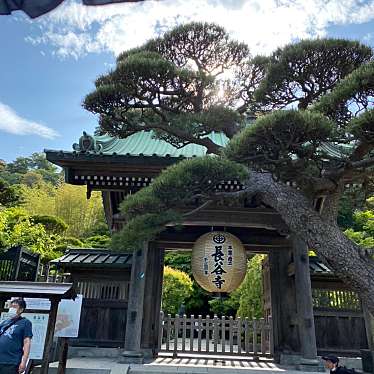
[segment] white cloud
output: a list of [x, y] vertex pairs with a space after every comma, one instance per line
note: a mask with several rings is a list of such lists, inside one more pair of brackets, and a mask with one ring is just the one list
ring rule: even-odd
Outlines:
[[40, 136], [44, 138], [52, 139], [60, 135], [56, 131], [42, 124], [35, 122], [29, 120], [21, 117], [10, 107], [4, 103], [0, 102], [0, 130], [5, 132], [17, 135], [36, 135]]
[[326, 30], [329, 25], [336, 25], [367, 22], [374, 19], [374, 1], [356, 0], [164, 0], [160, 1], [154, 0], [131, 4], [126, 3], [95, 7], [84, 6], [74, 0], [69, 0], [48, 15], [40, 18], [38, 22], [40, 36], [28, 37], [27, 40], [35, 44], [46, 44], [52, 46], [55, 54], [62, 57], [71, 56], [77, 58], [88, 53], [108, 51], [117, 55], [123, 50], [137, 46], [161, 32], [171, 28], [175, 25], [191, 21], [204, 21], [215, 22], [225, 27], [236, 39], [248, 43], [254, 53], [269, 53], [276, 48], [297, 39], [326, 36]]

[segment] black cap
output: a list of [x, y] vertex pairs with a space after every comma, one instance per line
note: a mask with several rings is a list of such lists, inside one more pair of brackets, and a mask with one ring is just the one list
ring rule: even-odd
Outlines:
[[333, 364], [337, 364], [339, 361], [338, 357], [337, 357], [333, 355], [325, 355], [327, 356], [322, 356], [322, 358], [323, 360], [332, 362]]

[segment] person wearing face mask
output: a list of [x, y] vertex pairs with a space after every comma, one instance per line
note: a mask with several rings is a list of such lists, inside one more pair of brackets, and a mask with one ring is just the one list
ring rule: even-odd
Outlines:
[[0, 374], [20, 374], [25, 371], [30, 351], [32, 334], [32, 325], [29, 320], [21, 316], [26, 308], [26, 304], [24, 300], [20, 299], [15, 299], [11, 301], [8, 315], [8, 319], [4, 321], [0, 324]]

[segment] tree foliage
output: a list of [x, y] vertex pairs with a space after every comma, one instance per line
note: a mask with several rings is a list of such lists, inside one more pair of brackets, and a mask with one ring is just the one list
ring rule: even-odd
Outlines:
[[132, 250], [140, 246], [144, 241], [152, 238], [164, 229], [166, 223], [172, 222], [179, 223], [183, 218], [183, 214], [173, 209], [178, 206], [191, 206], [199, 199], [209, 198], [209, 196], [214, 195], [216, 186], [226, 178], [241, 180], [247, 176], [246, 170], [240, 165], [230, 161], [208, 156], [209, 157], [185, 160], [165, 170], [154, 180], [152, 184], [132, 196], [127, 196], [121, 206], [121, 211], [129, 219], [128, 223], [122, 231], [114, 236], [113, 244], [115, 248]]
[[[262, 203], [277, 210], [294, 235], [299, 237], [359, 293], [373, 312], [374, 267], [371, 259], [362, 255], [357, 245], [346, 238], [336, 224], [338, 205], [346, 184], [360, 184], [364, 190], [373, 185], [374, 150], [372, 103], [374, 85], [373, 74], [372, 49], [357, 42], [333, 39], [302, 41], [277, 50], [270, 58], [259, 56], [252, 58], [246, 45], [232, 41], [221, 27], [210, 24], [193, 23], [176, 29], [134, 50], [126, 51], [119, 56], [115, 70], [97, 80], [95, 91], [87, 96], [84, 103], [85, 108], [100, 116], [98, 132], [124, 137], [139, 131], [152, 131], [155, 136], [177, 146], [193, 143], [205, 146], [208, 152], [217, 155], [181, 162], [161, 173], [150, 186], [127, 198], [121, 207], [127, 223], [120, 237], [136, 242], [138, 233], [142, 241], [155, 238], [167, 223], [182, 221], [185, 216], [180, 211], [181, 206], [195, 212], [214, 202], [241, 197], [246, 198], [255, 196]], [[223, 193], [216, 187], [221, 181], [237, 179], [242, 185], [241, 192]], [[207, 136], [213, 131], [223, 132], [229, 139], [225, 152]], [[246, 116], [255, 112], [259, 116], [253, 125], [245, 123]], [[317, 213], [314, 203], [320, 199], [324, 200]], [[262, 117], [258, 113], [281, 109]]]
[[210, 309], [213, 314], [220, 316], [235, 316], [239, 307], [240, 303], [241, 287], [240, 287], [235, 290], [225, 297], [220, 296], [220, 297], [209, 300]]
[[278, 49], [270, 56], [266, 71], [266, 78], [261, 83], [255, 95], [257, 101], [265, 111], [283, 108], [291, 104], [297, 104], [299, 109], [305, 109], [332, 89], [342, 79], [354, 70], [372, 59], [373, 53], [370, 48], [355, 41], [332, 39], [317, 39], [315, 40], [304, 40], [298, 43], [290, 44]]
[[264, 58], [251, 59], [247, 45], [230, 39], [228, 35], [222, 27], [213, 24], [201, 23], [192, 23], [187, 25], [179, 26], [162, 37], [151, 41], [139, 48], [123, 52], [118, 58], [116, 69], [108, 74], [97, 79], [95, 91], [85, 97], [84, 108], [100, 116], [100, 125], [99, 132], [124, 137], [139, 131], [152, 129], [157, 137], [165, 140], [178, 147], [191, 143], [201, 144], [207, 147], [209, 153], [216, 153], [219, 147], [206, 136], [212, 131], [221, 131], [230, 137], [243, 126], [241, 114], [247, 110], [253, 102], [253, 93], [259, 82], [259, 76], [264, 70]]
[[45, 215], [35, 215], [30, 217], [34, 224], [39, 224], [43, 225], [46, 231], [51, 233], [56, 234], [62, 235], [67, 230], [68, 226], [61, 218], [53, 216]]
[[18, 205], [21, 201], [22, 199], [22, 195], [20, 189], [20, 187], [16, 185], [10, 185], [4, 180], [0, 178], [0, 208], [3, 207], [10, 207]]
[[88, 248], [107, 248], [109, 247], [111, 242], [111, 238], [107, 235], [95, 235], [93, 236], [92, 236], [85, 238], [84, 243], [84, 245]]
[[162, 293], [162, 309], [166, 314], [170, 314], [175, 315], [178, 311], [180, 307], [191, 294], [192, 292], [192, 282], [189, 276], [185, 273], [167, 266], [165, 266], [164, 269], [163, 290]]
[[367, 205], [365, 210], [357, 211], [353, 214], [353, 227], [346, 230], [345, 233], [348, 237], [362, 247], [370, 250], [370, 255], [374, 256], [374, 197], [372, 197], [367, 200]]
[[43, 181], [57, 185], [61, 177], [60, 173], [57, 167], [48, 161], [47, 161], [44, 153], [34, 153], [29, 157], [18, 157], [15, 161], [8, 163], [4, 162], [3, 166], [0, 170], [0, 177], [9, 183], [10, 185], [24, 183], [30, 186], [39, 183], [43, 180]]
[[56, 250], [56, 242], [57, 236], [47, 230], [43, 224], [34, 222], [34, 221], [23, 208], [8, 208], [0, 212], [0, 244], [3, 250], [13, 246], [21, 246], [41, 255], [41, 260], [46, 261], [52, 260], [62, 254]]
[[262, 276], [262, 263], [264, 259], [264, 255], [256, 255], [248, 261], [247, 271], [246, 276], [240, 288], [240, 293], [239, 306], [238, 310], [237, 315], [243, 318], [247, 316], [250, 320], [254, 318], [260, 318], [264, 316], [263, 309], [263, 299]]
[[227, 158], [233, 160], [250, 165], [253, 169], [258, 171], [265, 170], [270, 171], [277, 180], [288, 181], [293, 180], [301, 186], [311, 180], [312, 185], [315, 177], [321, 176], [324, 167], [322, 162], [323, 152], [319, 156], [321, 143], [332, 139], [333, 133], [333, 124], [321, 114], [304, 111], [288, 110], [281, 110], [260, 118], [253, 125], [248, 127], [235, 137], [229, 143], [224, 152]]
[[92, 194], [91, 198], [87, 201], [85, 187], [71, 185], [62, 183], [55, 187], [47, 183], [40, 184], [42, 185], [31, 187], [23, 187], [23, 207], [32, 215], [52, 215], [58, 217], [64, 221], [67, 225], [66, 235], [82, 238], [88, 235], [92, 237], [92, 232], [96, 225], [101, 225], [104, 221], [104, 214], [102, 204], [101, 195], [97, 192]]

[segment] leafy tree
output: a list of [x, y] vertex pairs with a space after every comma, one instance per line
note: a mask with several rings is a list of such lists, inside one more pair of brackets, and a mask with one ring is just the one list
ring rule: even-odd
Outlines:
[[369, 47], [353, 41], [333, 39], [304, 40], [295, 44], [290, 44], [276, 50], [269, 58], [266, 74], [266, 79], [262, 80], [260, 85], [255, 94], [256, 100], [264, 110], [271, 110], [283, 108], [292, 104], [297, 104], [299, 109], [305, 109], [334, 87], [336, 83], [364, 63], [370, 61], [372, 57], [372, 51]]
[[93, 193], [88, 201], [86, 197], [86, 191], [84, 186], [74, 186], [63, 183], [59, 184], [56, 188], [48, 183], [44, 183], [34, 187], [24, 187], [23, 198], [24, 199], [23, 206], [31, 215], [52, 215], [58, 217], [68, 225], [65, 235], [83, 238], [90, 234], [98, 224], [101, 228], [105, 221], [101, 197], [100, 193]]
[[164, 261], [165, 265], [170, 267], [174, 269], [180, 270], [186, 273], [190, 276], [192, 276], [191, 261], [191, 253], [169, 252], [165, 254], [165, 256]]
[[21, 178], [21, 183], [27, 185], [25, 186], [31, 187], [39, 185], [43, 182], [43, 176], [39, 173], [35, 171], [27, 171]]
[[192, 291], [192, 282], [189, 276], [185, 273], [179, 270], [173, 269], [171, 267], [165, 266], [164, 269], [164, 275], [162, 297], [162, 309], [164, 313], [171, 314], [176, 314], [181, 306], [190, 295]]
[[3, 163], [0, 169], [0, 177], [7, 181], [10, 185], [24, 183], [30, 186], [34, 184], [40, 183], [41, 180], [57, 185], [61, 177], [58, 168], [47, 160], [44, 153], [34, 153], [29, 157], [18, 157], [15, 161], [8, 163]]
[[30, 217], [32, 221], [36, 224], [40, 224], [43, 225], [46, 231], [51, 233], [56, 234], [62, 235], [67, 230], [68, 226], [61, 218], [53, 216], [43, 215], [35, 215]]
[[[216, 155], [180, 162], [161, 173], [150, 186], [127, 198], [122, 205], [122, 210], [128, 221], [122, 232], [114, 242], [132, 248], [138, 245], [137, 241], [149, 240], [163, 230], [166, 223], [184, 221], [179, 209], [183, 205], [195, 211], [217, 201], [253, 197], [279, 212], [292, 233], [307, 245], [347, 283], [357, 291], [374, 313], [374, 261], [362, 253], [357, 245], [346, 237], [336, 224], [339, 201], [347, 183], [359, 183], [368, 190], [373, 186], [374, 146], [373, 120], [374, 68], [371, 49], [354, 41], [329, 40], [304, 41], [282, 48], [271, 58], [251, 58], [247, 46], [231, 40], [221, 27], [210, 24], [193, 23], [179, 27], [139, 48], [126, 51], [118, 57], [116, 69], [96, 81], [96, 88], [84, 101], [85, 108], [100, 116], [98, 132], [124, 137], [139, 131], [153, 131], [154, 136], [179, 147], [191, 143], [205, 146], [208, 154]], [[240, 192], [220, 192], [214, 187], [224, 180], [237, 179], [244, 186]], [[213, 131], [224, 133], [229, 142], [223, 151], [208, 135]], [[253, 125], [246, 126], [245, 119], [247, 115], [280, 108], [286, 109], [259, 116]], [[322, 202], [319, 212], [314, 206], [317, 200]]]
[[210, 306], [210, 300], [212, 299], [212, 295], [200, 287], [197, 283], [193, 278], [191, 264], [191, 253], [170, 252], [165, 255], [164, 262], [166, 266], [185, 272], [192, 280], [192, 292], [189, 297], [185, 301], [185, 309], [187, 314], [200, 315], [198, 314], [206, 315], [214, 312]]
[[239, 302], [239, 306], [237, 314], [241, 317], [247, 317], [250, 319], [263, 317], [263, 299], [262, 276], [262, 262], [264, 258], [264, 255], [256, 255], [248, 261], [248, 264], [246, 276], [239, 290], [240, 297]]
[[235, 316], [239, 307], [240, 296], [241, 292], [241, 286], [228, 295], [227, 297], [223, 297], [215, 298], [209, 301], [210, 308], [213, 313], [222, 316]]
[[0, 212], [0, 242], [3, 248], [20, 245], [27, 248], [32, 251], [40, 254], [43, 261], [47, 262], [57, 257], [61, 254], [56, 249], [55, 243], [57, 236], [48, 233], [45, 227], [40, 223], [35, 223], [25, 210], [18, 208], [8, 208]]
[[3, 207], [10, 207], [15, 206], [21, 203], [22, 199], [21, 196], [21, 192], [19, 186], [15, 185], [11, 186], [5, 181], [0, 178], [0, 209], [3, 205]]
[[103, 214], [100, 214], [100, 218], [101, 217], [95, 224], [95, 225], [88, 229], [87, 230], [85, 233], [85, 237], [90, 237], [99, 235], [100, 236], [110, 236], [110, 232], [108, 226], [108, 225], [105, 220]]
[[63, 253], [64, 252], [70, 247], [77, 248], [81, 248], [85, 246], [83, 242], [79, 239], [74, 237], [68, 236], [65, 236], [57, 238], [55, 243], [56, 245], [56, 251]]
[[84, 245], [89, 248], [107, 248], [109, 247], [111, 242], [111, 238], [107, 235], [96, 235], [86, 238], [84, 241]]
[[368, 249], [370, 254], [374, 257], [374, 197], [372, 197], [367, 200], [367, 209], [362, 211], [356, 211], [353, 215], [353, 227], [346, 230], [345, 233], [348, 237], [362, 247]]
[[7, 164], [6, 165], [6, 170], [11, 173], [16, 174], [25, 174], [29, 171], [31, 159], [26, 157], [19, 157], [14, 161]]

